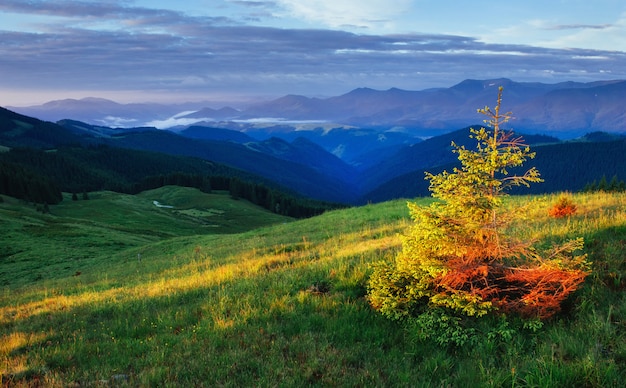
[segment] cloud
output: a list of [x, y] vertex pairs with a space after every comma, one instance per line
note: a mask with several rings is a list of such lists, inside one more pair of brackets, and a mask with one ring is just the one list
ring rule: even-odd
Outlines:
[[189, 118], [177, 117], [181, 115], [179, 114], [164, 120], [156, 120], [148, 122], [142, 125], [149, 127], [153, 127], [159, 129], [163, 129], [172, 128], [180, 126], [187, 126], [204, 120], [211, 121], [213, 120], [210, 118]]
[[103, 120], [98, 120], [101, 125], [113, 128], [129, 127], [136, 126], [139, 124], [136, 119], [130, 119], [119, 117], [110, 116], [106, 116]]
[[94, 2], [63, 0], [54, 1], [36, 0], [26, 2], [19, 0], [4, 0], [0, 5], [0, 10], [7, 12], [64, 17], [103, 18], [121, 19], [128, 18], [152, 18], [166, 15], [170, 17], [178, 15], [177, 12], [159, 9], [152, 9], [136, 7], [127, 7], [123, 1]]
[[[558, 73], [576, 69], [595, 74], [602, 70], [610, 70], [617, 76], [626, 74], [623, 54], [590, 50], [562, 50], [520, 45], [486, 44], [469, 37], [458, 36], [409, 34], [399, 35], [363, 35], [331, 30], [289, 30], [260, 27], [236, 26], [225, 27], [188, 25], [174, 27], [167, 33], [148, 33], [88, 30], [67, 28], [43, 34], [0, 32], [0, 42], [0, 54], [5, 58], [0, 64], [0, 72], [13, 76], [5, 78], [2, 83], [60, 86], [69, 82], [89, 88], [127, 87], [177, 90], [200, 88], [208, 91], [220, 88], [243, 90], [250, 87], [298, 92], [336, 93], [339, 88], [347, 89], [352, 85], [376, 87], [407, 86], [406, 80], [431, 76], [451, 82], [488, 73], [511, 76], [523, 69], [525, 74], [552, 69]], [[584, 58], [601, 56], [609, 59], [599, 64]]]
[[575, 30], [586, 29], [601, 30], [609, 28], [613, 26], [612, 24], [591, 25], [589, 24], [566, 24], [562, 25], [557, 25], [546, 27], [547, 30]]
[[269, 8], [273, 8], [276, 6], [276, 2], [272, 1], [257, 1], [235, 0], [230, 0], [229, 3], [235, 4], [246, 7], [255, 8], [261, 8], [265, 9]]
[[[258, 94], [275, 96], [290, 93], [310, 95], [334, 95], [361, 86], [382, 89], [393, 87], [412, 89], [450, 85], [467, 78], [509, 77], [518, 80], [539, 80], [551, 81], [626, 78], [626, 52], [613, 50], [561, 49], [554, 44], [545, 46], [486, 42], [472, 36], [407, 33], [403, 34], [355, 33], [334, 29], [278, 28], [246, 25], [226, 17], [196, 17], [174, 11], [129, 6], [130, 2], [34, 1], [2, 0], [0, 11], [67, 18], [61, 23], [55, 18], [36, 31], [0, 31], [0, 89], [99, 90], [104, 92], [134, 90], [174, 96], [228, 93], [228, 96]], [[230, 2], [247, 9], [278, 12], [279, 8], [312, 20], [322, 20], [328, 25], [352, 24], [367, 27], [384, 23], [411, 5], [409, 0], [366, 1], [350, 2], [319, 0], [304, 2], [292, 0]], [[588, 39], [583, 34], [609, 33], [622, 37], [619, 22], [603, 28], [585, 28], [581, 25], [561, 25], [561, 30], [573, 31], [572, 37]]]
[[390, 24], [395, 17], [404, 13], [411, 5], [411, 0], [347, 0], [343, 1], [331, 0], [310, 0], [306, 1], [294, 0], [277, 0], [277, 3], [281, 5], [293, 16], [302, 19], [314, 22], [320, 22], [328, 26], [335, 28], [349, 26], [367, 28], [380, 27], [386, 24]]
[[542, 19], [533, 19], [527, 20], [496, 29], [494, 34], [485, 36], [482, 41], [493, 43], [498, 40], [514, 41], [538, 47], [567, 49], [590, 48], [607, 51], [626, 51], [626, 42], [623, 38], [626, 34], [626, 13], [611, 15], [610, 23], [599, 23], [595, 24], [581, 23], [556, 23], [552, 20]]
[[[68, 0], [59, 0], [55, 1], [41, 0], [24, 1], [20, 0], [3, 0], [0, 4], [0, 11], [21, 14], [48, 16], [63, 18], [61, 25], [82, 26], [106, 26], [111, 29], [124, 30], [131, 28], [136, 29], [145, 27], [160, 28], [182, 24], [232, 24], [236, 22], [228, 18], [220, 16], [216, 17], [191, 17], [177, 11], [171, 10], [128, 6], [128, 1], [116, 0], [95, 2]], [[51, 20], [50, 27], [57, 25], [60, 21], [56, 24]]]

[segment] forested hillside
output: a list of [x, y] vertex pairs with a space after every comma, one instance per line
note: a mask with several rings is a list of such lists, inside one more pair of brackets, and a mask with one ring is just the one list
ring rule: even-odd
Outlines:
[[47, 151], [30, 148], [15, 148], [0, 154], [0, 193], [38, 203], [56, 204], [62, 200], [61, 192], [80, 193], [101, 190], [107, 190], [132, 194], [168, 185], [194, 187], [206, 192], [213, 190], [228, 190], [233, 197], [245, 199], [274, 212], [299, 218], [311, 216], [341, 205], [307, 199], [282, 189], [273, 182], [243, 171], [197, 158], [167, 155], [155, 152], [131, 150], [99, 145], [86, 147], [76, 146], [65, 146]]
[[4, 194], [9, 196], [42, 204], [55, 204], [62, 201], [62, 193], [57, 184], [49, 178], [24, 167], [20, 164], [0, 161], [0, 194]]
[[[523, 194], [534, 194], [567, 191], [575, 192], [584, 190], [588, 185], [600, 182], [603, 178], [608, 181], [614, 179], [619, 182], [626, 180], [626, 139], [608, 140], [602, 136], [602, 141], [584, 141], [560, 142], [556, 144], [536, 145], [530, 149], [536, 153], [536, 157], [527, 162], [527, 166], [533, 166], [538, 169], [544, 182], [534, 185], [529, 188], [524, 187], [516, 188], [512, 193]], [[362, 202], [372, 201], [377, 202], [394, 198], [409, 198], [429, 195], [428, 182], [424, 179], [426, 171], [436, 174], [444, 170], [451, 171], [458, 163], [448, 163], [418, 170], [392, 179], [381, 185], [364, 196]], [[598, 133], [593, 137], [601, 137]]]
[[59, 144], [78, 143], [81, 138], [67, 129], [53, 123], [22, 115], [0, 107], [0, 145], [11, 147], [17, 147], [51, 148]]
[[[317, 213], [329, 207], [319, 200], [347, 204], [387, 201], [395, 198], [428, 195], [428, 187], [424, 179], [424, 171], [436, 172], [452, 168], [455, 162], [455, 155], [450, 152], [452, 141], [461, 146], [470, 144], [469, 127], [409, 144], [402, 136], [390, 142], [382, 136], [379, 148], [374, 147], [371, 131], [363, 131], [366, 142], [357, 141], [342, 148], [337, 142], [349, 142], [360, 137], [355, 133], [341, 135], [342, 129], [331, 130], [326, 135], [304, 136], [295, 131], [289, 135], [257, 140], [241, 132], [203, 127], [191, 127], [178, 133], [150, 128], [123, 129], [100, 127], [69, 120], [62, 121], [63, 126], [34, 119], [3, 109], [0, 113], [0, 144], [7, 152], [0, 155], [3, 180], [1, 192], [38, 202], [57, 203], [60, 190], [77, 193], [96, 190], [110, 190], [131, 193], [168, 184], [178, 184], [205, 189], [230, 190], [236, 197], [248, 199], [274, 211], [278, 208], [297, 217]], [[545, 181], [529, 190], [519, 189], [519, 193], [545, 193], [559, 191], [579, 191], [595, 182], [626, 179], [625, 138], [615, 133], [594, 132], [573, 141], [562, 141], [552, 136], [521, 134], [538, 156], [530, 162], [539, 169]], [[288, 192], [281, 207], [267, 191]], [[294, 204], [303, 202], [305, 198], [314, 198], [305, 207], [315, 209], [311, 212]], [[332, 143], [316, 143], [316, 138], [333, 137]], [[325, 149], [330, 144], [336, 145], [336, 156]], [[350, 149], [347, 160], [337, 156]], [[253, 188], [260, 184], [271, 189]]]

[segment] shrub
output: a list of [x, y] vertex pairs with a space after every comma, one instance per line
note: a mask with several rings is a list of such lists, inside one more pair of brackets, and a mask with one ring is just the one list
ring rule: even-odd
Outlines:
[[548, 214], [552, 217], [556, 218], [560, 218], [573, 215], [577, 212], [577, 208], [572, 199], [570, 194], [564, 193], [559, 196], [556, 203], [549, 209]]
[[534, 319], [546, 319], [559, 311], [561, 304], [582, 282], [588, 274], [587, 256], [575, 254], [583, 245], [583, 239], [577, 239], [543, 250], [535, 249], [533, 241], [522, 241], [504, 233], [506, 227], [516, 216], [516, 210], [502, 211], [502, 201], [508, 188], [542, 181], [538, 172], [534, 167], [520, 175], [509, 175], [509, 170], [520, 167], [529, 158], [534, 157], [521, 138], [499, 128], [511, 118], [511, 113], [500, 113], [502, 91], [500, 87], [495, 110], [486, 107], [477, 111], [487, 116], [488, 128], [470, 129], [471, 137], [477, 140], [476, 151], [451, 143], [462, 165], [450, 173], [445, 171], [438, 175], [426, 174], [432, 196], [439, 200], [424, 208], [409, 202], [408, 206], [413, 223], [407, 234], [402, 237], [402, 249], [393, 262], [380, 262], [374, 265], [368, 285], [368, 297], [371, 305], [385, 315], [394, 319], [416, 317], [418, 322], [432, 322], [434, 317], [430, 311], [434, 308], [450, 312], [440, 316], [482, 316], [496, 310], [500, 313], [515, 314]]

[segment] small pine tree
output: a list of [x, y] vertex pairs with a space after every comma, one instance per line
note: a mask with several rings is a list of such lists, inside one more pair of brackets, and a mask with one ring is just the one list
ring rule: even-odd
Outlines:
[[594, 179], [594, 181], [585, 185], [582, 191], [585, 192], [593, 192], [597, 190], [597, 183]]
[[607, 191], [609, 186], [608, 187], [607, 179], [605, 175], [603, 175], [600, 180], [597, 186], [597, 191]]
[[619, 181], [617, 175], [614, 175], [611, 180], [608, 184], [608, 191], [613, 192], [614, 192], [618, 191], [619, 183]]
[[438, 200], [427, 207], [421, 207], [413, 203], [408, 204], [413, 224], [407, 235], [402, 237], [402, 250], [393, 263], [383, 262], [376, 264], [368, 285], [368, 297], [372, 306], [391, 318], [427, 315], [429, 308], [440, 308], [466, 316], [481, 316], [493, 310], [514, 313], [530, 317], [546, 318], [558, 311], [561, 303], [584, 279], [587, 274], [585, 256], [576, 256], [572, 253], [582, 247], [582, 238], [567, 242], [547, 252], [539, 252], [532, 247], [532, 242], [520, 241], [504, 233], [505, 228], [513, 219], [516, 213], [502, 211], [502, 201], [508, 188], [542, 181], [538, 171], [533, 167], [521, 175], [510, 175], [510, 170], [521, 166], [528, 159], [534, 157], [521, 138], [500, 129], [511, 117], [511, 113], [500, 113], [502, 91], [500, 87], [495, 110], [486, 107], [477, 111], [489, 118], [485, 121], [490, 129], [471, 130], [471, 137], [477, 140], [477, 150], [469, 150], [452, 143], [462, 168], [455, 168], [452, 173], [445, 171], [437, 175], [427, 174], [432, 194]]

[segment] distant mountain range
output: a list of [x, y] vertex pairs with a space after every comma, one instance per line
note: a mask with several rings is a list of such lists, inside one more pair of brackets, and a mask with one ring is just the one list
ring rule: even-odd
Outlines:
[[202, 122], [209, 126], [251, 131], [266, 128], [287, 127], [291, 130], [346, 128], [354, 127], [371, 129], [381, 132], [392, 131], [409, 133], [414, 136], [434, 136], [481, 121], [476, 112], [476, 108], [494, 105], [498, 86], [505, 87], [503, 108], [514, 112], [516, 119], [511, 125], [521, 132], [551, 134], [561, 138], [576, 137], [591, 131], [626, 132], [626, 111], [623, 106], [626, 99], [626, 81], [620, 80], [584, 83], [568, 82], [554, 84], [515, 82], [508, 79], [486, 80], [466, 80], [452, 87], [412, 91], [394, 88], [382, 91], [365, 88], [356, 89], [344, 95], [322, 99], [295, 95], [290, 95], [238, 109], [227, 107], [214, 109], [200, 103], [190, 103], [175, 105], [151, 104], [120, 104], [107, 100], [95, 98], [53, 101], [42, 105], [25, 107], [8, 107], [16, 112], [50, 121], [65, 119], [79, 120], [90, 124], [114, 127], [138, 127], [161, 120], [163, 125], [187, 125]]
[[[160, 117], [171, 115], [196, 123], [161, 130], [148, 126], [114, 127], [76, 119], [96, 106], [102, 107], [98, 114], [117, 115], [125, 109], [128, 114], [150, 115], [155, 106], [149, 104], [125, 105], [93, 99], [76, 105], [92, 107], [75, 117], [68, 117], [53, 123], [0, 108], [0, 151], [17, 147], [53, 149], [65, 144], [76, 144], [87, 148], [99, 145], [201, 159], [251, 174], [308, 197], [320, 200], [352, 204], [429, 194], [423, 171], [435, 172], [452, 168], [457, 161], [450, 147], [451, 141], [471, 148], [475, 144], [469, 137], [468, 126], [479, 127], [481, 118], [476, 112], [477, 107], [494, 106], [498, 85], [504, 85], [504, 109], [512, 110], [517, 120], [512, 124], [538, 155], [526, 165], [538, 167], [546, 181], [525, 192], [577, 191], [601, 177], [626, 179], [626, 81], [556, 84], [520, 83], [503, 79], [484, 81], [465, 81], [451, 88], [415, 92], [393, 89], [386, 91], [358, 89], [342, 96], [325, 99], [288, 96], [241, 110], [201, 108], [175, 112], [186, 107], [161, 108]], [[208, 121], [206, 115], [222, 118]], [[66, 99], [60, 106], [72, 105]], [[267, 117], [279, 117], [284, 120], [272, 120]], [[64, 114], [71, 111], [58, 108]]]

